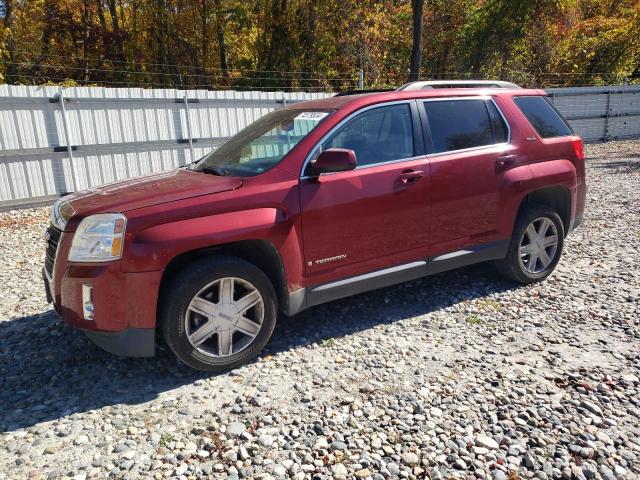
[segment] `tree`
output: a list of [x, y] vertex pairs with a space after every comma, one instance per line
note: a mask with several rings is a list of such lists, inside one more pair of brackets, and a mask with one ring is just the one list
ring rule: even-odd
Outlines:
[[363, 69], [369, 87], [395, 87], [408, 79], [489, 77], [515, 81], [526, 86], [541, 86], [617, 82], [634, 75], [633, 81], [640, 82], [640, 2], [634, 0], [429, 0], [237, 0], [0, 0], [0, 73], [6, 82], [28, 84], [67, 82], [121, 86], [200, 88], [292, 88], [344, 90], [356, 87], [358, 69]]
[[424, 4], [424, 0], [412, 0], [413, 32], [412, 48], [411, 52], [410, 67], [409, 81], [414, 81], [419, 79], [422, 56], [423, 36], [423, 28], [424, 22], [423, 18]]

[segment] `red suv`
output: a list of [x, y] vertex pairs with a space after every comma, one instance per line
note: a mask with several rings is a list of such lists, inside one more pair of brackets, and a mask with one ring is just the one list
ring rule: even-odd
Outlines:
[[529, 90], [503, 83], [457, 85], [419, 82], [394, 91], [347, 95], [295, 104], [262, 117], [197, 162], [183, 169], [120, 182], [61, 198], [52, 209], [44, 271], [46, 293], [65, 322], [83, 330], [92, 341], [108, 351], [124, 356], [153, 356], [157, 330], [180, 360], [199, 370], [216, 371], [235, 367], [255, 357], [270, 339], [279, 310], [289, 316], [320, 303], [479, 262], [494, 261], [501, 273], [522, 284], [545, 279], [559, 262], [565, 236], [582, 221], [585, 198], [585, 174], [582, 142], [539, 90]]

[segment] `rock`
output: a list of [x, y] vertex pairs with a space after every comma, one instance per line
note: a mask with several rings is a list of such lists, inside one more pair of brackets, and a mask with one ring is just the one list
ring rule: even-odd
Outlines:
[[245, 425], [241, 422], [234, 422], [227, 426], [225, 433], [225, 434], [230, 437], [235, 438], [240, 436], [246, 429]]
[[535, 461], [528, 451], [523, 455], [522, 461], [522, 465], [528, 469], [533, 470], [537, 468], [537, 465]]
[[339, 441], [335, 441], [331, 443], [331, 447], [332, 449], [341, 451], [347, 449], [347, 444], [343, 442]]
[[395, 463], [392, 462], [385, 465], [390, 474], [394, 476], [399, 475], [400, 471], [400, 470], [399, 466]]
[[271, 403], [271, 399], [269, 397], [263, 396], [255, 396], [257, 397], [252, 397], [250, 401], [248, 402], [251, 404], [259, 407], [263, 407]]
[[599, 406], [594, 403], [587, 400], [582, 400], [581, 403], [582, 406], [591, 412], [600, 416], [603, 414], [602, 410]]
[[467, 470], [468, 467], [466, 462], [460, 458], [456, 458], [453, 463], [453, 465], [455, 469], [464, 471]]
[[506, 475], [502, 470], [497, 469], [493, 471], [493, 479], [496, 480], [507, 480], [507, 476]]
[[258, 439], [259, 444], [264, 447], [269, 448], [272, 446], [275, 440], [273, 436], [265, 434], [261, 435]]
[[223, 453], [222, 457], [225, 461], [230, 462], [235, 462], [237, 459], [237, 453], [235, 450], [231, 449]]
[[346, 467], [341, 463], [337, 463], [331, 466], [331, 470], [333, 475], [336, 480], [341, 479], [346, 479], [348, 475], [348, 471]]
[[181, 476], [185, 474], [187, 472], [188, 468], [188, 464], [181, 464], [174, 469], [173, 474], [177, 476]]
[[363, 469], [356, 471], [354, 474], [355, 477], [360, 479], [364, 479], [372, 475], [369, 469], [367, 468], [363, 468]]
[[273, 469], [273, 472], [274, 476], [283, 478], [287, 475], [287, 471], [284, 466], [280, 465], [276, 465]]
[[490, 437], [485, 435], [478, 435], [475, 439], [475, 445], [479, 447], [483, 447], [492, 450], [496, 450], [500, 447], [497, 441]]
[[419, 456], [412, 452], [404, 452], [402, 455], [402, 462], [407, 465], [412, 466], [416, 466], [419, 462]]

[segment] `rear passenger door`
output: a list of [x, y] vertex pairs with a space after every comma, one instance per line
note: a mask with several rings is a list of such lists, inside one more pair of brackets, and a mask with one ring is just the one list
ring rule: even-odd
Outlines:
[[495, 104], [490, 98], [471, 97], [427, 100], [420, 102], [427, 137], [430, 142], [431, 200], [431, 245], [433, 254], [455, 251], [466, 246], [477, 245], [497, 240], [499, 194], [503, 172], [515, 159], [513, 148], [509, 144], [509, 127]]

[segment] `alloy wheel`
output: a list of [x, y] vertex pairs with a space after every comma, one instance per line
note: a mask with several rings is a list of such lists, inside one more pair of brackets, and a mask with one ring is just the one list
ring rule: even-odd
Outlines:
[[528, 273], [536, 275], [543, 273], [554, 261], [558, 247], [558, 232], [555, 223], [547, 217], [539, 217], [532, 221], [527, 227], [520, 242], [519, 251], [519, 256], [521, 264]]
[[190, 302], [185, 315], [185, 331], [190, 344], [204, 355], [220, 358], [236, 354], [247, 348], [254, 340], [260, 331], [264, 318], [265, 310], [262, 296], [256, 287], [244, 279], [233, 277], [223, 277], [209, 284], [199, 291]]

